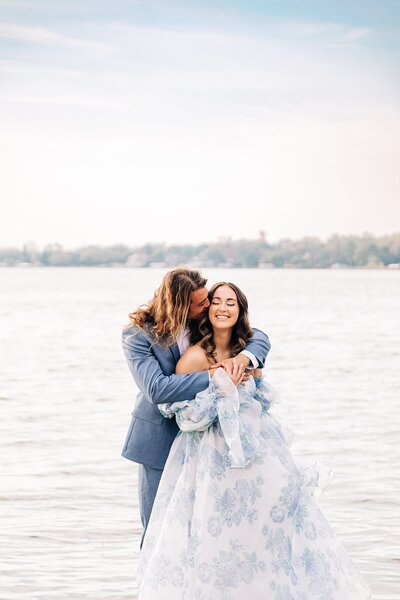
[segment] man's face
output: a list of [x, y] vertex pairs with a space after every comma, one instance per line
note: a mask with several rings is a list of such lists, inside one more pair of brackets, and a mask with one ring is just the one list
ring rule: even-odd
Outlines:
[[201, 288], [191, 293], [191, 301], [188, 314], [188, 319], [199, 320], [203, 317], [207, 310], [210, 304], [208, 297], [208, 290], [205, 288]]

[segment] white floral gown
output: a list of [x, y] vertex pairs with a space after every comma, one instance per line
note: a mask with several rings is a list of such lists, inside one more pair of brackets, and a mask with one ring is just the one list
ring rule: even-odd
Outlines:
[[365, 600], [372, 597], [370, 591], [337, 538], [314, 498], [332, 476], [317, 463], [310, 468], [299, 467], [289, 452], [293, 434], [268, 412], [275, 391], [262, 380], [251, 379], [237, 389], [222, 369], [217, 369], [209, 388], [191, 401], [161, 405], [160, 410], [167, 417], [175, 417], [181, 430], [174, 441], [163, 473], [139, 559], [138, 577], [139, 600]]

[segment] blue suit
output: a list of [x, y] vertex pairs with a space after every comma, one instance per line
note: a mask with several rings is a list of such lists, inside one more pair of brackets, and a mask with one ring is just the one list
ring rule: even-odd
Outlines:
[[[124, 329], [122, 335], [123, 350], [133, 377], [140, 391], [138, 395], [122, 453], [124, 457], [141, 464], [139, 472], [139, 496], [142, 522], [145, 529], [146, 528], [161, 475], [171, 446], [179, 430], [174, 419], [168, 419], [162, 416], [156, 405], [192, 399], [197, 393], [207, 388], [209, 384], [208, 372], [175, 375], [175, 368], [181, 354], [176, 343], [166, 348], [153, 342], [151, 334], [139, 329], [135, 325]], [[262, 369], [270, 347], [268, 336], [257, 329], [245, 348], [254, 355]]]

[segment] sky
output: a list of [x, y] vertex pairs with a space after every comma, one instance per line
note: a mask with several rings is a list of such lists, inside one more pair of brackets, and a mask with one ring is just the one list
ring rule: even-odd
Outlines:
[[398, 0], [246, 0], [197, 0], [0, 0], [0, 246], [19, 246], [31, 240], [40, 246], [57, 242], [68, 248], [90, 244], [197, 243], [226, 238], [255, 238], [263, 230], [270, 242], [290, 238], [370, 233], [378, 235], [400, 231], [400, 8]]

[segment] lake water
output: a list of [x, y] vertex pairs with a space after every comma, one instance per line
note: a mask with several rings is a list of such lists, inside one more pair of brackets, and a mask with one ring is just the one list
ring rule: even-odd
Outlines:
[[[41, 599], [135, 600], [135, 573], [140, 533], [135, 464], [120, 457], [136, 392], [121, 349], [120, 332], [128, 312], [150, 297], [162, 278], [164, 270], [51, 268], [0, 269], [0, 331], [1, 345], [0, 382], [1, 435], [0, 542], [0, 598], [6, 600]], [[211, 283], [228, 278], [241, 286], [249, 298], [252, 323], [269, 333], [272, 345], [266, 368], [268, 379], [282, 393], [282, 402], [275, 410], [296, 433], [292, 451], [304, 463], [318, 460], [335, 470], [335, 478], [318, 501], [371, 588], [376, 600], [400, 599], [400, 525], [399, 508], [400, 486], [400, 272], [361, 270], [203, 270]]]

